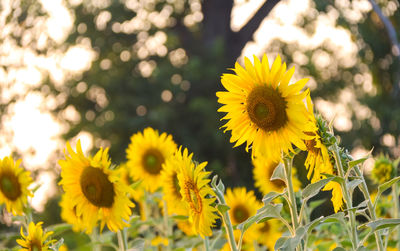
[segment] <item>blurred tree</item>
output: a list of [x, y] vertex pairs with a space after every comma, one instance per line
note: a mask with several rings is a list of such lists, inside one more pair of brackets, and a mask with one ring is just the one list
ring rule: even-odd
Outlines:
[[[251, 172], [246, 172], [245, 180], [237, 172], [237, 165], [249, 168], [249, 157], [241, 151], [232, 150], [227, 136], [218, 129], [222, 124], [216, 111], [218, 107], [215, 92], [220, 88], [219, 77], [228, 67], [232, 66], [246, 44], [271, 10], [280, 1], [276, 0], [267, 0], [239, 31], [232, 31], [231, 26], [231, 14], [234, 1], [203, 1], [195, 0], [166, 1], [129, 0], [125, 1], [85, 1], [75, 6], [70, 5], [75, 17], [74, 28], [64, 45], [66, 51], [75, 46], [82, 46], [92, 49], [96, 55], [89, 70], [81, 74], [71, 75], [68, 81], [60, 87], [50, 81], [46, 83], [50, 90], [49, 95], [55, 97], [65, 93], [66, 100], [54, 110], [63, 119], [67, 119], [70, 127], [64, 138], [69, 139], [84, 131], [93, 135], [95, 147], [111, 145], [110, 153], [116, 163], [125, 160], [125, 150], [132, 134], [149, 126], [173, 134], [175, 140], [193, 152], [198, 160], [209, 161], [210, 168], [222, 174], [223, 169], [235, 178], [234, 182], [250, 180]], [[66, 113], [75, 115], [65, 117]]]

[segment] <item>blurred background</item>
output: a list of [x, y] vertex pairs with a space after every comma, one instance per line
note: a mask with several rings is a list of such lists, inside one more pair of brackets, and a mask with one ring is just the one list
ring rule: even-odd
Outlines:
[[[208, 169], [219, 175], [228, 186], [246, 186], [253, 189], [251, 161], [243, 146], [233, 149], [229, 140], [230, 134], [219, 129], [223, 124], [215, 92], [223, 89], [220, 80], [221, 73], [228, 73], [236, 61], [243, 62], [243, 57], [261, 56], [265, 53], [272, 59], [280, 54], [289, 67], [295, 66], [296, 71], [292, 82], [305, 77], [309, 78], [308, 87], [317, 110], [329, 121], [334, 119], [333, 125], [344, 146], [355, 156], [361, 156], [373, 148], [373, 154], [384, 153], [394, 158], [400, 157], [400, 68], [399, 51], [393, 44], [398, 41], [397, 33], [391, 40], [388, 31], [368, 0], [119, 0], [0, 0], [0, 158], [11, 154], [16, 158], [22, 158], [24, 167], [32, 171], [39, 188], [30, 202], [38, 212], [50, 210], [41, 216], [49, 224], [60, 221], [57, 203], [60, 190], [56, 185], [60, 170], [57, 160], [62, 158], [66, 140], [74, 144], [79, 137], [87, 154], [101, 147], [110, 147], [111, 160], [117, 164], [126, 161], [126, 150], [131, 135], [149, 126], [173, 135], [175, 141], [189, 149], [198, 161], [208, 161]], [[387, 17], [396, 31], [400, 30], [399, 0], [376, 0], [383, 14]], [[299, 174], [305, 175], [299, 164]]]

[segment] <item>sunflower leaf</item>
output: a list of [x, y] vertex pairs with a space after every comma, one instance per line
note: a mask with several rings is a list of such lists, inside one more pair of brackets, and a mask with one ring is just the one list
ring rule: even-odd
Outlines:
[[300, 226], [296, 231], [295, 236], [289, 238], [285, 240], [279, 248], [281, 250], [285, 251], [289, 251], [296, 250], [297, 245], [298, 246], [305, 236], [307, 232], [304, 226]]
[[278, 204], [272, 205], [273, 204], [264, 205], [261, 209], [257, 210], [257, 213], [238, 225], [237, 224], [237, 229], [240, 229], [243, 234], [248, 229], [255, 223], [259, 223], [263, 222], [272, 218], [281, 218], [280, 213], [282, 209], [282, 204]]
[[381, 229], [388, 228], [396, 227], [396, 226], [400, 225], [400, 219], [398, 218], [394, 219], [393, 218], [389, 219], [380, 219], [375, 221], [369, 222], [358, 227], [359, 228], [367, 227], [371, 228], [371, 231], [374, 232]]
[[58, 251], [61, 246], [63, 245], [64, 241], [64, 239], [62, 238], [50, 246], [50, 250], [51, 249], [55, 251]]
[[183, 215], [175, 215], [171, 217], [175, 220], [186, 220], [190, 217]]
[[262, 200], [264, 204], [265, 205], [269, 204], [271, 201], [278, 197], [283, 195], [283, 193], [278, 193], [274, 191], [272, 191], [270, 192], [264, 196]]
[[321, 189], [327, 184], [335, 178], [331, 177], [328, 177], [330, 178], [323, 179], [311, 184], [307, 185], [304, 189], [302, 193], [302, 196], [303, 200], [307, 200], [314, 196], [318, 194]]
[[279, 163], [274, 170], [272, 175], [271, 176], [270, 180], [272, 181], [275, 180], [282, 180], [283, 182], [287, 183], [286, 180], [284, 168], [284, 165], [281, 163]]
[[224, 204], [218, 204], [217, 206], [217, 210], [222, 214], [223, 214], [229, 210], [230, 208], [228, 205]]

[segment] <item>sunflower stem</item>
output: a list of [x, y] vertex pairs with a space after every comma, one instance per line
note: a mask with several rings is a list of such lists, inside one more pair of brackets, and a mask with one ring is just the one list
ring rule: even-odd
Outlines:
[[358, 238], [356, 226], [355, 213], [352, 209], [352, 198], [349, 192], [347, 185], [347, 179], [345, 178], [345, 174], [341, 160], [338, 145], [335, 143], [333, 146], [333, 152], [339, 176], [345, 180], [341, 183], [341, 187], [344, 199], [346, 203], [348, 209], [350, 221], [351, 235], [351, 239], [353, 250], [356, 250], [358, 245]]
[[[296, 231], [299, 226], [299, 219], [297, 211], [297, 206], [296, 199], [293, 186], [292, 175], [291, 176], [292, 170], [292, 164], [293, 158], [287, 157], [289, 156], [285, 156], [283, 157], [284, 165], [285, 177], [288, 189], [289, 204], [291, 216], [292, 223], [293, 227], [293, 231], [292, 235], [295, 235]], [[299, 244], [298, 249], [302, 251], [303, 249], [303, 242]]]
[[205, 238], [203, 240], [205, 251], [210, 251], [209, 240], [209, 239], [206, 235]]
[[[222, 215], [224, 226], [228, 235], [228, 242], [230, 246], [231, 251], [238, 251], [235, 241], [234, 235], [233, 232], [233, 228], [228, 211], [222, 214]], [[213, 189], [215, 193], [220, 204], [225, 205], [226, 203], [224, 196], [218, 189]]]
[[125, 234], [123, 231], [124, 230], [119, 230], [117, 233], [119, 248], [119, 250], [124, 251], [127, 249]]
[[97, 227], [94, 227], [92, 233], [90, 237], [91, 237], [92, 249], [94, 251], [101, 251], [101, 246], [99, 240], [99, 235]]
[[[399, 218], [399, 212], [400, 208], [399, 201], [399, 195], [398, 186], [396, 182], [392, 187], [393, 198], [394, 200], [395, 205], [394, 210], [394, 218]], [[397, 233], [397, 245], [396, 243], [397, 250], [400, 250], [400, 229], [398, 226], [396, 231]]]
[[288, 158], [289, 157], [284, 157], [283, 160], [284, 160], [285, 172], [285, 176], [287, 184], [288, 190], [289, 203], [292, 221], [293, 228], [294, 232], [295, 232], [299, 225], [298, 217], [297, 212], [297, 207], [296, 200], [293, 187], [292, 177], [291, 173], [292, 165], [292, 159]]
[[[362, 182], [359, 186], [360, 189], [364, 196], [367, 201], [368, 212], [369, 211], [370, 212], [370, 216], [372, 220], [373, 221], [377, 220], [375, 209], [371, 201], [370, 194], [369, 194], [367, 185], [363, 175], [360, 170], [359, 166], [357, 164], [354, 168], [355, 171], [358, 177], [362, 178]], [[379, 231], [377, 231], [374, 233], [378, 249], [378, 251], [382, 251], [385, 250], [383, 246], [383, 244], [381, 236], [379, 233]]]
[[172, 234], [172, 230], [170, 225], [169, 222], [168, 211], [167, 204], [165, 200], [163, 200], [163, 217], [165, 229], [165, 237], [169, 240], [168, 242], [167, 251], [173, 250], [172, 249], [172, 243], [173, 238], [169, 239]]

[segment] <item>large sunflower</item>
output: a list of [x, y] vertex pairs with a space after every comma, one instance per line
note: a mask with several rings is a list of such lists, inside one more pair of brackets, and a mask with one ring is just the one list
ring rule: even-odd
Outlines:
[[185, 203], [182, 199], [181, 190], [178, 179], [178, 174], [180, 171], [179, 167], [182, 162], [182, 156], [175, 154], [166, 160], [163, 166], [163, 169], [161, 175], [161, 181], [163, 189], [163, 199], [167, 202], [168, 206], [168, 214], [188, 215], [188, 212]]
[[222, 85], [226, 88], [227, 92], [217, 92], [218, 102], [224, 105], [217, 111], [228, 113], [222, 118], [229, 121], [222, 127], [226, 127], [225, 131], [230, 130], [232, 135], [230, 141], [236, 142], [235, 147], [240, 145], [246, 142], [246, 151], [252, 143], [252, 152], [253, 156], [258, 152], [265, 155], [273, 161], [280, 161], [282, 151], [286, 153], [293, 150], [292, 143], [301, 149], [306, 150], [303, 140], [310, 138], [304, 131], [313, 131], [314, 125], [306, 118], [307, 111], [303, 100], [308, 95], [308, 91], [300, 92], [306, 83], [308, 79], [303, 79], [289, 86], [289, 82], [294, 72], [294, 67], [286, 72], [286, 63], [282, 64], [279, 54], [273, 63], [271, 68], [269, 68], [268, 57], [264, 55], [261, 62], [258, 58], [254, 56], [254, 66], [247, 57], [245, 60], [245, 69], [236, 62], [234, 70], [236, 74], [223, 74], [221, 81]]
[[177, 147], [171, 136], [165, 133], [159, 134], [157, 131], [149, 127], [149, 128], [144, 129], [143, 133], [140, 132], [135, 134], [131, 137], [131, 142], [126, 151], [128, 160], [127, 165], [131, 176], [136, 180], [143, 179], [143, 185], [147, 191], [153, 192], [157, 190], [161, 185], [160, 181], [162, 166], [166, 159], [167, 159], [176, 151]]
[[211, 236], [212, 232], [211, 228], [213, 227], [218, 216], [216, 214], [217, 210], [211, 205], [215, 200], [213, 191], [209, 185], [210, 180], [207, 178], [210, 173], [205, 171], [204, 169], [207, 164], [206, 161], [197, 165], [192, 161], [193, 154], [188, 155], [188, 150], [185, 148], [182, 153], [181, 148], [175, 153], [176, 157], [179, 161], [177, 163], [180, 170], [178, 173], [178, 179], [181, 195], [186, 207], [189, 212], [189, 220], [193, 225], [193, 229], [196, 234], [200, 234], [202, 237], [207, 236]]
[[[272, 191], [278, 192], [282, 192], [286, 186], [285, 182], [281, 180], [270, 180], [273, 173], [275, 169], [279, 163], [273, 161], [261, 155], [252, 158], [252, 162], [254, 167], [253, 170], [253, 177], [255, 181], [255, 186], [265, 195]], [[292, 179], [295, 192], [300, 189], [301, 183], [296, 176], [296, 170], [294, 167], [292, 170]]]
[[60, 160], [59, 163], [61, 167], [61, 180], [59, 184], [62, 185], [68, 199], [69, 208], [75, 208], [77, 217], [82, 217], [83, 228], [90, 232], [93, 227], [97, 225], [97, 221], [100, 220], [102, 230], [105, 224], [111, 231], [115, 232], [129, 225], [124, 221], [128, 221], [131, 214], [131, 209], [134, 205], [126, 194], [130, 192], [130, 188], [123, 183], [116, 171], [110, 169], [111, 162], [108, 156], [108, 148], [99, 150], [94, 157], [85, 157], [82, 151], [80, 140], [76, 145], [77, 152], [73, 151], [69, 143], [67, 143], [67, 150], [69, 155], [66, 155], [66, 160]]
[[[334, 168], [331, 162], [331, 158], [327, 148], [324, 144], [319, 134], [319, 129], [318, 124], [313, 112], [313, 105], [310, 97], [308, 95], [307, 99], [308, 115], [309, 120], [316, 126], [316, 130], [305, 132], [313, 138], [304, 141], [307, 147], [308, 154], [305, 162], [305, 166], [308, 170], [307, 178], [313, 183], [325, 178], [327, 177], [322, 173], [330, 174], [334, 175]], [[331, 200], [333, 204], [335, 212], [339, 211], [343, 205], [343, 196], [340, 184], [331, 180], [322, 190], [326, 191], [332, 190], [332, 198]]]
[[22, 239], [18, 239], [16, 240], [18, 244], [22, 247], [19, 251], [26, 251], [24, 250], [32, 251], [36, 250], [45, 251], [49, 250], [49, 245], [50, 245], [55, 242], [55, 240], [47, 241], [47, 238], [54, 232], [49, 232], [43, 233], [43, 231], [42, 226], [43, 222], [40, 222], [35, 225], [32, 221], [29, 223], [27, 236], [23, 233], [23, 229], [21, 226], [21, 233]]
[[[232, 189], [228, 188], [226, 191], [225, 199], [227, 204], [230, 208], [229, 213], [231, 221], [233, 225], [237, 225], [245, 221], [251, 216], [255, 215], [258, 209], [260, 209], [262, 205], [256, 198], [253, 191], [246, 191], [246, 187], [240, 187]], [[260, 226], [258, 224], [254, 224], [245, 233], [246, 240], [251, 241], [255, 240], [257, 237], [255, 230]]]
[[14, 162], [13, 157], [6, 157], [0, 160], [0, 204], [6, 203], [6, 210], [14, 215], [23, 215], [23, 208], [27, 203], [27, 196], [34, 196], [28, 188], [28, 186], [32, 183], [32, 179], [30, 176], [30, 172], [23, 169], [19, 167], [21, 160]]

